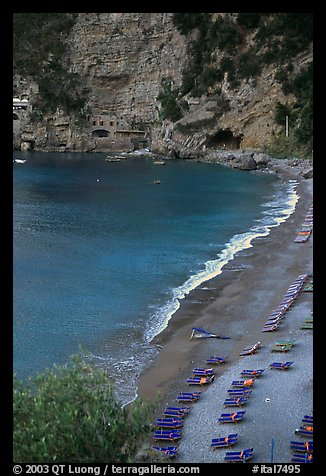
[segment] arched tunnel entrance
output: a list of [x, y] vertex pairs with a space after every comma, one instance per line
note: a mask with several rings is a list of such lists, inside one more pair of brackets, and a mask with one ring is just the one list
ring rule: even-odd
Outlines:
[[211, 148], [222, 149], [239, 149], [242, 137], [241, 135], [237, 136], [233, 134], [233, 133], [229, 128], [224, 130], [220, 130], [208, 138], [206, 142], [206, 146]]
[[92, 136], [95, 137], [104, 138], [102, 137], [107, 138], [109, 135], [109, 131], [105, 129], [94, 129], [92, 132]]

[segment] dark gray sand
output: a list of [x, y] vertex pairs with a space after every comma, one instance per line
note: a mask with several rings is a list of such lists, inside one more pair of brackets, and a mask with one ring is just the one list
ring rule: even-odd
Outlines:
[[[210, 448], [211, 439], [231, 433], [238, 433], [238, 443], [232, 448], [239, 451], [248, 447], [254, 447], [253, 463], [267, 463], [271, 461], [271, 445], [274, 441], [273, 462], [278, 463], [289, 463], [291, 459], [290, 440], [304, 440], [293, 432], [299, 427], [302, 417], [313, 412], [313, 386], [312, 377], [313, 345], [312, 330], [301, 330], [302, 321], [312, 312], [312, 293], [302, 291], [275, 332], [262, 333], [262, 329], [269, 313], [276, 308], [286, 290], [300, 274], [312, 273], [313, 255], [313, 240], [311, 235], [306, 243], [294, 243], [295, 236], [301, 225], [312, 202], [313, 184], [311, 179], [301, 179], [298, 174], [299, 170], [277, 165], [284, 180], [297, 178], [299, 182], [297, 190], [299, 198], [295, 211], [286, 222], [272, 229], [268, 236], [254, 240], [251, 248], [238, 253], [220, 275], [192, 292], [185, 298], [166, 329], [152, 343], [162, 347], [154, 364], [142, 374], [139, 380], [138, 393], [143, 399], [154, 400], [159, 393], [161, 401], [158, 416], [166, 404], [177, 405], [176, 398], [179, 391], [199, 390], [197, 386], [188, 386], [185, 381], [191, 374], [193, 367], [206, 367], [205, 360], [212, 355], [227, 356], [227, 362], [215, 368], [215, 381], [208, 386], [201, 387], [202, 395], [199, 401], [192, 405], [191, 414], [186, 418], [179, 445], [178, 455], [174, 462], [183, 463], [202, 463], [223, 462], [226, 450]], [[232, 408], [224, 409], [223, 403], [232, 381], [240, 379], [240, 372], [246, 368], [266, 368], [262, 377], [256, 380], [250, 399], [241, 409], [246, 411], [244, 419], [240, 423], [224, 424], [218, 422], [219, 414], [237, 411]], [[221, 335], [229, 335], [231, 339], [190, 339], [192, 326], [204, 328]], [[286, 354], [271, 352], [273, 344], [280, 339], [296, 340], [296, 345]], [[243, 348], [259, 341], [262, 346], [255, 355], [242, 357], [238, 355]], [[270, 369], [269, 364], [274, 361], [282, 362], [286, 360], [294, 361], [293, 366], [288, 371]]]

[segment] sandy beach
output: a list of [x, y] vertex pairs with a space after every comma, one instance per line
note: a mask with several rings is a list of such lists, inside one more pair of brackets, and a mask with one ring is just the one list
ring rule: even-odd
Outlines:
[[[223, 463], [226, 449], [212, 449], [210, 445], [212, 438], [238, 432], [238, 441], [232, 449], [238, 452], [249, 447], [254, 447], [253, 463], [278, 463], [290, 463], [292, 455], [290, 440], [306, 440], [295, 435], [295, 429], [299, 428], [302, 417], [313, 412], [313, 384], [312, 377], [313, 355], [313, 343], [312, 330], [301, 330], [304, 318], [311, 315], [313, 297], [311, 292], [301, 292], [275, 332], [261, 332], [267, 317], [279, 304], [284, 293], [299, 275], [313, 272], [313, 235], [304, 243], [295, 243], [294, 239], [304, 220], [313, 199], [313, 178], [303, 179], [299, 174], [301, 168], [288, 166], [286, 162], [278, 161], [277, 172], [282, 180], [298, 179], [297, 191], [299, 199], [294, 212], [282, 225], [271, 229], [269, 236], [253, 240], [251, 248], [241, 251], [223, 269], [222, 274], [204, 284], [190, 293], [183, 301], [167, 327], [152, 343], [161, 349], [155, 363], [141, 375], [138, 384], [138, 393], [143, 399], [154, 400], [160, 395], [159, 416], [166, 405], [177, 405], [176, 398], [179, 391], [196, 391], [199, 387], [186, 385], [186, 379], [191, 376], [193, 367], [208, 367], [205, 362], [210, 355], [217, 355], [227, 357], [226, 363], [215, 367], [215, 379], [212, 384], [201, 387], [202, 395], [185, 420], [181, 439], [178, 445], [178, 455], [173, 461], [179, 463]], [[256, 379], [250, 399], [240, 410], [246, 410], [245, 416], [240, 423], [218, 423], [220, 413], [231, 413], [240, 409], [224, 408], [223, 403], [233, 380], [239, 380], [241, 371], [246, 368], [266, 369], [261, 378]], [[192, 326], [203, 328], [220, 335], [230, 336], [229, 340], [215, 339], [190, 339]], [[282, 339], [295, 340], [296, 344], [288, 353], [275, 353], [271, 350], [276, 341]], [[261, 347], [253, 356], [239, 356], [244, 347], [261, 341]], [[287, 371], [268, 368], [271, 362], [294, 361], [293, 366]]]

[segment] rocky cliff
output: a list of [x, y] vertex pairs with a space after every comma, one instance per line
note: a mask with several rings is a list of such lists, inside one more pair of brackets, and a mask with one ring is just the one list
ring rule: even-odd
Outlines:
[[[45, 150], [129, 150], [139, 146], [149, 145], [158, 153], [183, 156], [199, 155], [207, 150], [222, 149], [259, 148], [268, 144], [284, 130], [285, 124], [275, 121], [275, 111], [278, 104], [284, 104], [291, 108], [296, 105], [297, 99], [291, 90], [286, 91], [277, 76], [280, 70], [279, 61], [261, 64], [258, 72], [239, 75], [231, 82], [230, 60], [240, 70], [240, 55], [252, 54], [253, 46], [256, 42], [253, 27], [237, 23], [237, 14], [111, 13], [80, 13], [75, 15], [75, 20], [64, 42], [65, 46], [60, 65], [72, 76], [78, 78], [78, 92], [86, 99], [80, 114], [66, 112], [63, 107], [58, 107], [50, 113], [40, 115], [25, 113], [16, 110], [15, 146]], [[312, 43], [308, 42], [303, 51], [297, 52], [291, 58], [292, 74], [299, 72], [312, 62]], [[225, 28], [225, 18], [240, 39], [234, 51], [227, 51], [221, 42], [221, 27]], [[175, 15], [210, 15], [203, 28], [202, 18], [185, 30], [184, 23], [177, 25]], [[185, 74], [192, 69], [198, 72], [193, 84], [201, 86], [201, 90], [185, 89]], [[167, 113], [173, 106], [178, 114], [173, 116]], [[37, 103], [37, 92], [30, 101]], [[263, 45], [256, 56], [267, 49]], [[51, 67], [51, 54], [47, 60]], [[38, 78], [29, 78], [37, 83]], [[201, 57], [194, 62], [196, 55]]]

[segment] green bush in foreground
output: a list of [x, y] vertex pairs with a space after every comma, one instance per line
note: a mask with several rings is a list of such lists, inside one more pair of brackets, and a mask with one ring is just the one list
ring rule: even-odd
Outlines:
[[123, 408], [113, 395], [111, 386], [106, 372], [88, 363], [79, 356], [74, 356], [70, 365], [53, 367], [31, 379], [28, 386], [14, 378], [13, 410], [14, 422], [13, 442], [15, 462], [43, 463], [59, 462], [84, 463], [105, 462], [126, 463], [131, 462], [142, 442], [148, 435], [154, 407], [139, 400]]

